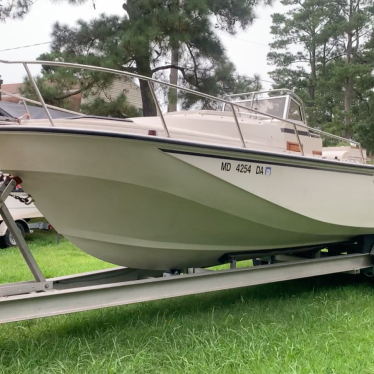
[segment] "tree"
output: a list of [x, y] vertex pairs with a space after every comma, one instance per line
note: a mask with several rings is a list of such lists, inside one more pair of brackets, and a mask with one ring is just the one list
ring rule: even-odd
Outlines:
[[[317, 67], [318, 61], [326, 40], [326, 30], [330, 22], [328, 4], [325, 0], [308, 0], [300, 2], [297, 0], [284, 0], [280, 2], [286, 6], [293, 6], [293, 8], [284, 14], [272, 14], [273, 24], [271, 28], [271, 32], [274, 36], [274, 42], [270, 44], [272, 50], [268, 55], [268, 60], [272, 65], [276, 65], [278, 69], [271, 73], [274, 79], [282, 80], [282, 78], [286, 78], [293, 88], [297, 88], [300, 84], [299, 80], [302, 80], [302, 86], [308, 90], [308, 99], [312, 102], [315, 98], [315, 87], [317, 76]], [[296, 46], [301, 49], [294, 52], [289, 51], [289, 46]], [[309, 69], [307, 70], [305, 64]]]
[[292, 88], [305, 102], [308, 108], [308, 115], [311, 125], [317, 125], [325, 116], [320, 114], [325, 112], [325, 109], [320, 110], [316, 103], [320, 98], [316, 94], [318, 81], [324, 79], [327, 73], [327, 64], [336, 58], [336, 51], [332, 39], [336, 32], [335, 27], [336, 20], [334, 15], [336, 11], [332, 2], [324, 0], [283, 0], [281, 4], [293, 7], [284, 14], [272, 14], [273, 24], [270, 31], [274, 36], [274, 42], [270, 44], [271, 50], [268, 55], [268, 62], [277, 68], [269, 74], [276, 83], [276, 88], [285, 87]]
[[[42, 66], [42, 75], [36, 78], [36, 83], [46, 103], [52, 105], [68, 109], [74, 109], [72, 100], [77, 95], [82, 95], [82, 99], [87, 98], [86, 102], [81, 105], [81, 109], [84, 113], [94, 115], [116, 117], [134, 117], [139, 115], [138, 109], [129, 104], [124, 93], [117, 97], [113, 97], [107, 94], [116, 78], [115, 75], [97, 72], [92, 73], [88, 71], [78, 71], [74, 69], [49, 66]], [[25, 78], [21, 93], [25, 96], [33, 99], [38, 100], [36, 93], [28, 78]], [[43, 54], [39, 57], [42, 61], [47, 59], [56, 60], [58, 56], [51, 54]]]
[[363, 0], [351, 0], [343, 1], [337, 1], [338, 17], [338, 29], [337, 46], [340, 46], [340, 50], [344, 55], [345, 59], [343, 64], [339, 64], [336, 72], [344, 81], [344, 109], [345, 111], [344, 122], [347, 129], [350, 125], [351, 121], [351, 109], [357, 78], [362, 79], [368, 72], [366, 68], [363, 64], [362, 57], [365, 53], [365, 49], [361, 43], [367, 39], [367, 35], [372, 32], [373, 15], [374, 15], [373, 1]]
[[309, 121], [311, 125], [326, 129], [349, 138], [357, 134], [357, 125], [362, 119], [362, 108], [367, 106], [369, 102], [367, 98], [374, 86], [371, 74], [374, 60], [368, 56], [369, 47], [367, 42], [372, 31], [373, 17], [373, 1], [369, 0], [283, 0], [281, 4], [293, 6], [286, 14], [274, 14], [271, 32], [274, 36], [274, 41], [271, 45], [272, 50], [268, 55], [269, 62], [277, 67], [270, 74], [278, 85], [290, 84], [306, 102]]
[[[233, 0], [229, 1], [205, 0], [198, 1], [190, 0], [129, 0], [123, 6], [126, 12], [125, 17], [101, 15], [96, 19], [89, 22], [80, 20], [75, 28], [55, 23], [52, 34], [53, 40], [51, 55], [44, 58], [51, 59], [59, 58], [64, 61], [84, 63], [92, 65], [112, 68], [167, 80], [163, 74], [173, 68], [179, 70], [178, 82], [199, 91], [210, 93], [220, 92], [219, 87], [228, 86], [223, 80], [231, 82], [230, 91], [234, 92], [236, 79], [234, 66], [229, 64], [224, 48], [215, 32], [215, 27], [235, 35], [237, 28], [247, 28], [254, 20], [253, 8], [261, 0]], [[144, 81], [140, 81], [144, 115], [156, 115], [156, 110], [148, 84]], [[178, 61], [178, 65], [169, 63], [172, 52], [179, 54], [173, 59]], [[238, 83], [241, 87], [245, 81], [251, 81], [238, 78]], [[231, 75], [231, 80], [223, 75], [223, 71]]]
[[122, 94], [115, 99], [111, 101], [106, 101], [101, 98], [96, 98], [90, 103], [81, 105], [82, 113], [89, 114], [106, 117], [113, 117], [117, 118], [126, 117], [135, 117], [139, 116], [138, 110], [134, 107], [128, 104], [126, 96]]
[[[36, 0], [3, 0], [0, 4], [0, 21], [5, 21], [8, 19], [18, 19], [23, 18], [26, 14], [30, 12], [32, 6]], [[86, 2], [86, 0], [64, 0], [73, 5], [78, 5]], [[95, 0], [91, 0], [94, 6], [95, 6]]]

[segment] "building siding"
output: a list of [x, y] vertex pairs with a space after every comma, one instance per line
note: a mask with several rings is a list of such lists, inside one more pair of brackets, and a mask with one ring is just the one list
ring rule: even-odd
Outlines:
[[[70, 103], [69, 108], [69, 109], [74, 111], [79, 112], [81, 103], [81, 93], [69, 97], [71, 98], [68, 99]], [[20, 89], [23, 87], [23, 83], [17, 83], [15, 84], [3, 84], [2, 87], [3, 90], [13, 94], [16, 94], [22, 96], [20, 93]], [[16, 103], [20, 102], [20, 100], [11, 96], [4, 94], [1, 95], [1, 100], [7, 102], [11, 102]], [[77, 87], [73, 87], [72, 91], [76, 91]], [[40, 101], [36, 99], [35, 99], [35, 101]]]
[[128, 103], [140, 110], [142, 110], [142, 102], [140, 88], [132, 80], [127, 78], [115, 80], [110, 88], [103, 90], [100, 94], [96, 96], [90, 95], [87, 97], [82, 99], [82, 104], [86, 104], [92, 101], [97, 97], [101, 98], [106, 101], [113, 101], [122, 94], [126, 96]]
[[[102, 91], [99, 95], [84, 97], [80, 94], [75, 95], [69, 98], [70, 104], [70, 109], [79, 112], [81, 104], [86, 104], [94, 100], [94, 98], [99, 97], [106, 101], [113, 101], [123, 93], [126, 96], [128, 103], [138, 109], [141, 114], [142, 112], [142, 102], [140, 88], [132, 79], [124, 77], [117, 79], [113, 82], [112, 86], [107, 89]], [[2, 89], [14, 94], [20, 94], [19, 91], [23, 84], [24, 83], [18, 83], [14, 84], [3, 84]], [[9, 96], [5, 94], [2, 94], [2, 101], [18, 103], [18, 99]], [[77, 86], [72, 89], [77, 89]]]
[[[1, 88], [5, 91], [9, 92], [10, 93], [20, 95], [19, 90], [22, 85], [22, 83], [17, 83], [13, 84], [3, 84]], [[5, 94], [1, 94], [1, 100], [7, 102], [9, 102], [18, 103], [20, 100], [11, 96]]]

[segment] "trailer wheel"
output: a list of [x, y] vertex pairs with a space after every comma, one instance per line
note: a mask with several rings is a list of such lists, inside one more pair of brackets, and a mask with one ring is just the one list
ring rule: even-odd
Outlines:
[[[0, 237], [0, 246], [1, 248], [5, 248], [10, 247], [18, 245], [17, 244], [14, 237], [13, 236], [10, 232], [8, 228], [4, 236]], [[18, 222], [16, 222], [16, 224], [23, 238], [24, 236], [25, 238], [25, 230], [22, 224]]]

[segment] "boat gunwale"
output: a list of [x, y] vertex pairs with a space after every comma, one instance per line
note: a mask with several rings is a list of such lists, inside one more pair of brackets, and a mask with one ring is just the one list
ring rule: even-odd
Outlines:
[[[374, 176], [374, 165], [355, 163], [350, 163], [343, 161], [336, 161], [291, 154], [274, 152], [227, 146], [203, 143], [199, 143], [176, 139], [145, 135], [120, 133], [98, 130], [78, 129], [55, 127], [34, 127], [32, 126], [22, 127], [18, 125], [0, 125], [0, 133], [8, 132], [39, 133], [51, 133], [69, 135], [95, 136], [113, 138], [134, 140], [188, 147], [210, 150], [219, 151], [231, 152], [239, 154], [278, 158], [289, 161], [296, 161], [300, 164], [292, 164], [276, 162], [272, 161], [266, 162], [259, 160], [248, 160], [248, 158], [238, 158], [227, 155], [218, 155], [206, 153], [197, 153], [181, 151], [176, 151], [180, 153], [189, 153], [198, 156], [227, 159], [251, 162], [264, 163], [283, 166], [304, 168], [363, 175]], [[335, 168], [315, 167], [307, 165], [311, 163], [333, 167]], [[160, 149], [160, 151], [173, 153], [173, 150]]]

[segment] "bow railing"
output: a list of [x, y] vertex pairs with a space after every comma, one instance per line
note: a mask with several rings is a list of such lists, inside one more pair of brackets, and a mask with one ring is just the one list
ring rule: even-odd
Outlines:
[[[53, 119], [48, 108], [62, 110], [62, 108], [54, 107], [46, 104], [34, 78], [31, 73], [28, 65], [41, 65], [80, 69], [84, 69], [134, 78], [140, 80], [146, 81], [150, 89], [158, 114], [167, 137], [171, 137], [165, 118], [162, 112], [160, 104], [155, 91], [154, 84], [158, 84], [162, 86], [182, 91], [199, 97], [217, 102], [231, 107], [233, 117], [243, 149], [247, 147], [242, 131], [235, 108], [239, 110], [243, 109], [247, 112], [249, 111], [255, 114], [263, 116], [289, 124], [293, 127], [301, 155], [305, 156], [299, 134], [298, 127], [304, 128], [313, 133], [356, 145], [360, 149], [362, 162], [365, 162], [363, 151], [360, 143], [355, 141], [331, 134], [315, 128], [310, 127], [305, 124], [296, 123], [288, 119], [283, 118], [251, 108], [239, 104], [234, 101], [221, 98], [176, 85], [133, 73], [124, 71], [101, 67], [56, 61], [14, 61], [0, 60], [0, 63], [7, 64], [22, 64], [26, 72], [38, 98], [39, 102], [35, 101], [16, 95], [23, 103], [28, 102], [36, 103], [42, 106], [51, 125], [55, 126]], [[247, 95], [249, 94], [237, 94], [233, 96]], [[75, 115], [79, 113], [68, 111]], [[261, 90], [256, 93], [262, 93]]]

